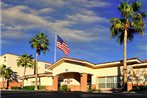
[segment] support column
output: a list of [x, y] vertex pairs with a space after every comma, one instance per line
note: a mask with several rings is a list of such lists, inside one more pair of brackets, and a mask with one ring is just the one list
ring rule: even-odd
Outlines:
[[127, 82], [127, 91], [128, 91], [132, 90], [133, 86], [131, 82]]
[[54, 76], [53, 79], [53, 90], [56, 91], [58, 90], [58, 76]]
[[82, 74], [81, 75], [81, 80], [80, 78], [81, 82], [81, 91], [87, 91], [87, 75], [88, 74], [84, 73]]
[[92, 77], [91, 87], [92, 89], [96, 89], [96, 76], [92, 75], [91, 79]]

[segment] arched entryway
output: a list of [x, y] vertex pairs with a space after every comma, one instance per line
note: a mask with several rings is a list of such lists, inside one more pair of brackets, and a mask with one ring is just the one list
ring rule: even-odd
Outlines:
[[87, 91], [87, 89], [90, 85], [91, 87], [91, 77], [92, 75], [85, 73], [71, 72], [67, 72], [65, 73], [61, 73], [56, 76], [57, 77], [58, 75], [58, 85], [57, 83], [58, 87], [58, 89], [60, 85], [64, 85], [64, 84], [68, 86], [68, 89], [69, 87], [71, 91]]

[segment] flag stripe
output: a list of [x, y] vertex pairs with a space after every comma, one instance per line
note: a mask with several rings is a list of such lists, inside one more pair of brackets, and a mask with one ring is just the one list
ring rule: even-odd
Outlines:
[[70, 50], [67, 44], [58, 36], [57, 37], [57, 48], [61, 49], [64, 53], [66, 55], [68, 55], [70, 51]]

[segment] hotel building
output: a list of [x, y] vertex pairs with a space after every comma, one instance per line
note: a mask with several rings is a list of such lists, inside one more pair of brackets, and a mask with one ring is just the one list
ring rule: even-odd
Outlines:
[[[111, 90], [115, 88], [120, 88], [122, 85], [122, 78], [121, 74], [122, 72], [123, 60], [114, 61], [110, 62], [107, 62], [99, 64], [94, 64], [90, 62], [84, 60], [80, 60], [71, 58], [62, 58], [56, 62], [52, 64], [45, 62], [40, 61], [38, 62], [39, 68], [38, 81], [38, 85], [45, 86], [45, 89], [48, 90], [54, 90], [54, 91], [58, 90], [59, 86], [65, 84], [69, 87], [71, 91], [87, 91], [88, 87], [89, 88], [105, 90]], [[5, 54], [0, 57], [0, 64], [4, 64], [12, 68], [12, 70], [16, 71], [20, 77], [22, 77], [23, 69], [22, 67], [17, 67], [17, 62], [18, 56], [11, 54]], [[133, 69], [133, 71], [138, 71], [143, 72], [144, 70], [144, 76], [146, 80], [147, 74], [147, 60], [142, 61], [137, 58], [129, 58], [131, 59], [127, 59], [127, 66], [131, 66]], [[34, 85], [35, 80], [33, 70], [28, 68], [27, 70], [24, 84], [25, 86], [29, 86]], [[128, 84], [128, 90], [130, 90], [134, 84], [132, 83], [134, 82], [129, 81]], [[10, 87], [15, 86], [14, 83]], [[23, 81], [20, 78], [19, 82]], [[144, 85], [145, 81], [144, 83], [141, 85]]]

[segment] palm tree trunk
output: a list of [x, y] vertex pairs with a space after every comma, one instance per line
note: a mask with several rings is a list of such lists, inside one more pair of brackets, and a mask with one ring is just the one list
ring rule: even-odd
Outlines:
[[6, 89], [9, 89], [9, 80], [7, 80], [7, 85]]
[[127, 27], [128, 24], [126, 22], [126, 27], [124, 28], [126, 28], [124, 32], [124, 48], [123, 52], [124, 50], [123, 54], [124, 52], [123, 64], [123, 68], [124, 78], [123, 76], [124, 89], [125, 91], [127, 88], [127, 31], [128, 25]]
[[5, 86], [4, 77], [2, 77], [2, 88], [5, 89]]
[[24, 82], [26, 69], [26, 65], [24, 68], [23, 80], [23, 82], [22, 89], [24, 86]]
[[35, 72], [36, 72], [35, 75], [35, 90], [38, 90], [38, 78], [37, 80], [38, 76], [37, 77], [38, 73], [38, 53], [36, 49], [36, 64], [34, 65], [36, 65], [35, 69], [36, 67]]

